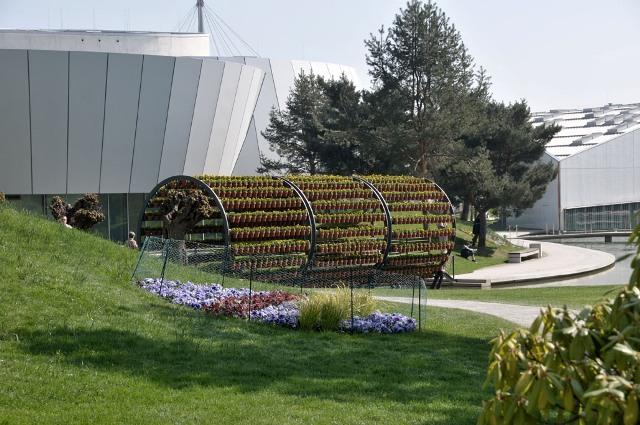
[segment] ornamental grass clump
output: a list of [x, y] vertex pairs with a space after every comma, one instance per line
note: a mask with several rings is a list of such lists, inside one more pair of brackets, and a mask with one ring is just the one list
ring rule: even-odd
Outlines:
[[546, 308], [528, 330], [519, 330], [507, 335], [502, 333], [493, 341], [486, 382], [494, 387], [494, 396], [485, 402], [478, 424], [536, 424], [540, 423], [559, 424], [615, 424], [634, 425], [640, 423], [640, 225], [632, 234], [630, 241], [638, 245], [638, 251], [632, 262], [633, 272], [629, 285], [610, 300], [604, 300], [575, 314], [566, 309]]
[[[351, 303], [352, 298], [349, 288], [337, 288], [335, 291], [314, 293], [305, 300], [301, 301], [299, 305], [300, 314], [299, 318], [300, 324], [300, 328], [308, 330], [318, 330], [327, 331], [340, 329], [343, 321], [351, 317], [352, 312]], [[369, 293], [353, 292], [353, 314], [359, 316], [365, 316], [373, 313], [376, 309], [376, 301]]]

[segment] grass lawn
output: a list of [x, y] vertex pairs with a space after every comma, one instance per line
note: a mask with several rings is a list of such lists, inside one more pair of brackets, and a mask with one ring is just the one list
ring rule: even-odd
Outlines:
[[[513, 324], [491, 317], [462, 311], [430, 308], [421, 333], [391, 336], [301, 332], [230, 319], [217, 319], [184, 307], [173, 305], [137, 288], [128, 280], [136, 258], [135, 253], [99, 238], [5, 208], [0, 208], [0, 423], [19, 424], [45, 423], [50, 424], [98, 423], [172, 424], [210, 423], [221, 424], [474, 424], [487, 392], [481, 389], [486, 369], [489, 341], [501, 328], [513, 328]], [[388, 306], [394, 311], [408, 312], [410, 306]]]
[[[528, 288], [524, 287], [516, 288], [483, 290], [475, 289], [454, 289], [428, 290], [427, 297], [434, 299], [472, 300], [527, 305], [545, 306], [549, 305], [561, 307], [565, 305], [575, 309], [580, 308], [588, 304], [592, 304], [604, 298], [613, 297], [623, 286], [585, 286], [578, 287]], [[377, 288], [372, 290], [373, 294], [379, 296], [400, 296], [411, 297], [412, 289], [399, 289]]]
[[[520, 249], [521, 248], [512, 245], [503, 239], [490, 232], [487, 235], [487, 248], [480, 248], [476, 254], [476, 263], [459, 256], [460, 250], [465, 243], [470, 245], [472, 238], [472, 223], [458, 219], [456, 222], [456, 238], [454, 251], [455, 261], [455, 274], [458, 275], [472, 272], [480, 268], [501, 264], [506, 262], [508, 258], [508, 252]], [[450, 257], [447, 267], [447, 273], [453, 274], [453, 261]]]

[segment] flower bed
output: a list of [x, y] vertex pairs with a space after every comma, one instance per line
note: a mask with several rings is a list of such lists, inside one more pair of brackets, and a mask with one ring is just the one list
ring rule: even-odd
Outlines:
[[299, 326], [299, 310], [294, 303], [286, 302], [276, 306], [269, 306], [256, 311], [252, 311], [250, 317], [251, 319], [265, 323], [287, 327], [296, 328]]
[[189, 281], [183, 284], [179, 281], [175, 281], [147, 278], [138, 283], [142, 288], [161, 297], [169, 299], [172, 303], [184, 305], [197, 309], [202, 309], [214, 314], [222, 314], [234, 317], [247, 317], [249, 312], [249, 301], [251, 301], [251, 308], [256, 310], [272, 305], [278, 305], [288, 301], [294, 301], [300, 297], [281, 291], [253, 291], [249, 299], [250, 292], [248, 288], [226, 288], [218, 284], [195, 284]]
[[351, 320], [346, 320], [342, 322], [341, 329], [346, 332], [369, 333], [404, 333], [414, 331], [417, 325], [416, 320], [398, 313], [387, 313], [375, 312], [370, 315], [365, 317], [354, 317], [353, 324]]
[[[245, 318], [249, 317], [250, 312], [257, 311], [272, 307], [276, 307], [284, 303], [297, 300], [299, 297], [290, 293], [279, 291], [263, 291], [252, 293], [250, 297], [248, 293], [238, 296], [223, 297], [204, 306], [204, 311], [214, 315], [218, 315], [239, 318]], [[244, 288], [243, 291], [249, 291]]]
[[[295, 329], [299, 327], [300, 310], [297, 302], [302, 300], [299, 296], [281, 291], [266, 291], [250, 292], [248, 288], [226, 288], [218, 284], [197, 284], [190, 282], [183, 283], [176, 281], [146, 278], [139, 282], [139, 286], [146, 290], [169, 300], [173, 303], [188, 306], [195, 309], [200, 309], [212, 315], [240, 318], [246, 318], [264, 323], [287, 327]], [[343, 320], [339, 330], [345, 332], [370, 333], [401, 333], [414, 331], [416, 327], [415, 319], [396, 313], [385, 313], [376, 312], [364, 317], [354, 317], [352, 328], [350, 320]]]

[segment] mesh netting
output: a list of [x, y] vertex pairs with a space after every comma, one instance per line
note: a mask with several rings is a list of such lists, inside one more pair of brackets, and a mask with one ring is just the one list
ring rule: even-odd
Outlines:
[[285, 286], [306, 288], [319, 287], [350, 286], [358, 288], [371, 288], [385, 286], [401, 288], [409, 288], [420, 285], [425, 286], [425, 280], [419, 276], [385, 271], [369, 267], [338, 267], [331, 269], [312, 269], [300, 263], [298, 255], [243, 255], [241, 261], [234, 260], [234, 250], [221, 246], [215, 246], [193, 241], [181, 241], [151, 237], [147, 237], [144, 243], [132, 277], [136, 280], [147, 278], [162, 278], [167, 280], [198, 281], [248, 280]]
[[[314, 270], [298, 264], [294, 254], [290, 259], [286, 256], [260, 255], [243, 256], [240, 262], [234, 260], [234, 251], [228, 248], [190, 241], [181, 241], [151, 237], [147, 237], [144, 242], [132, 278], [137, 282], [147, 278], [160, 279], [167, 281], [206, 283], [217, 283], [227, 287], [248, 288], [255, 291], [260, 290], [299, 288], [301, 293], [313, 288], [324, 288], [347, 287], [353, 290], [383, 287], [403, 289], [412, 289], [412, 299], [411, 316], [417, 315], [419, 327], [421, 318], [427, 315], [420, 310], [425, 308], [418, 300], [426, 300], [426, 289], [431, 282], [419, 276], [383, 271], [369, 267], [348, 267]], [[263, 267], [270, 261], [271, 267]]]

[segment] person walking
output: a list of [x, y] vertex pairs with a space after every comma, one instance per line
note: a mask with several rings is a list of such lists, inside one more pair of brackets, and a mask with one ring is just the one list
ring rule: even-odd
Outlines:
[[132, 249], [136, 250], [138, 249], [138, 245], [135, 239], [135, 235], [136, 236], [134, 232], [129, 232], [129, 239], [125, 242], [125, 246]]
[[434, 274], [433, 280], [430, 289], [440, 289], [444, 276], [445, 268], [445, 264], [447, 264], [443, 262], [438, 268]]

